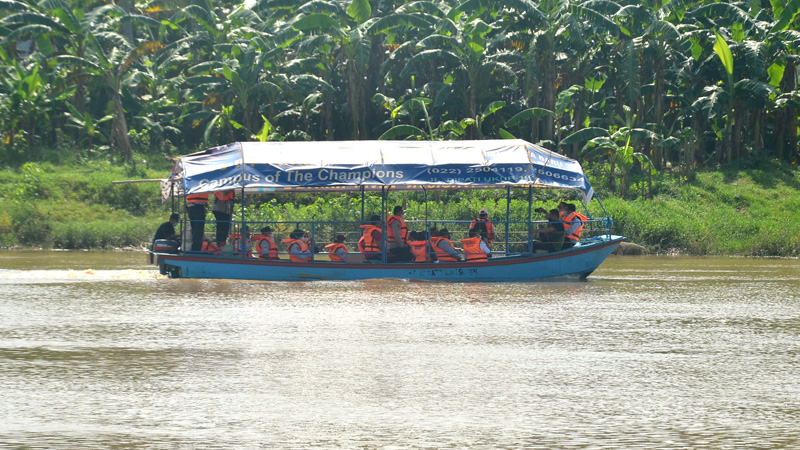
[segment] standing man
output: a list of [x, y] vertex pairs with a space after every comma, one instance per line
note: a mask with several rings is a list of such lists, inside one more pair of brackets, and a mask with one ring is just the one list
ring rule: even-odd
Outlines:
[[191, 226], [191, 235], [192, 237], [191, 252], [198, 252], [202, 250], [202, 246], [204, 239], [204, 231], [206, 212], [209, 199], [208, 193], [195, 193], [186, 196], [187, 210]]
[[402, 206], [395, 206], [392, 214], [387, 219], [387, 233], [388, 243], [387, 247], [389, 252], [393, 257], [394, 261], [406, 262], [410, 261], [414, 258], [408, 245], [408, 231], [406, 223], [404, 219], [404, 212]]
[[231, 190], [214, 192], [214, 203], [212, 207], [212, 212], [215, 217], [216, 225], [216, 242], [219, 247], [224, 246], [230, 230], [231, 225], [232, 211], [234, 196], [234, 190]]

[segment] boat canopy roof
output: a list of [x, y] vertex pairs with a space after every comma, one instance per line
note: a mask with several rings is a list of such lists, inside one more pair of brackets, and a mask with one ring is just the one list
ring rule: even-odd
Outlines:
[[578, 191], [585, 203], [592, 199], [593, 191], [578, 162], [523, 140], [471, 140], [467, 141], [335, 141], [313, 142], [238, 142], [179, 157], [169, 181], [176, 183], [182, 195], [244, 188], [245, 193], [278, 192], [373, 191], [388, 188], [395, 190], [484, 189], [516, 187], [555, 188]]

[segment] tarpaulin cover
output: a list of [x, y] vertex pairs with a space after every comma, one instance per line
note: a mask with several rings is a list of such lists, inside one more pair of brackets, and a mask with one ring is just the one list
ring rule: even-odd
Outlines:
[[578, 162], [522, 140], [476, 140], [472, 141], [336, 141], [314, 142], [237, 142], [181, 157], [170, 178], [187, 194], [236, 189], [247, 193], [268, 192], [310, 192], [363, 190], [372, 191], [388, 187], [393, 190], [484, 189], [514, 187], [559, 188], [579, 191], [586, 203], [593, 197], [593, 191]]

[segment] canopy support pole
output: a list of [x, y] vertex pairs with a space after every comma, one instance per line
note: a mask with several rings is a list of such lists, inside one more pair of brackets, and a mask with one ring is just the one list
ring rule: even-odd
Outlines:
[[[241, 190], [241, 223], [242, 225], [240, 231], [240, 249], [241, 251], [240, 256], [243, 258], [247, 257], [246, 253], [246, 243], [248, 230], [247, 225], [245, 222], [245, 192], [244, 181]], [[235, 202], [232, 202], [232, 207]]]
[[425, 222], [426, 240], [430, 240], [430, 230], [428, 220], [428, 194], [427, 189], [423, 186], [424, 197], [425, 205]]
[[[181, 251], [185, 252], [185, 227], [184, 223], [187, 217], [184, 215], [183, 219], [179, 221], [180, 225], [180, 241]], [[171, 180], [170, 185], [171, 209], [172, 213], [181, 212], [175, 210], [176, 205], [175, 192], [175, 182]], [[151, 249], [154, 249], [154, 246], [151, 246]]]
[[[245, 187], [247, 183], [246, 168], [243, 146], [239, 145], [239, 154], [242, 162], [241, 167], [241, 177], [242, 182], [241, 193], [241, 222], [242, 226], [240, 230], [240, 243], [241, 251], [240, 256], [243, 258], [249, 257], [246, 254], [246, 243], [248, 230], [245, 216]], [[233, 211], [231, 211], [231, 223], [232, 221], [232, 215]], [[232, 228], [232, 223], [229, 228]], [[236, 202], [232, 202], [232, 204]]]
[[532, 225], [532, 186], [529, 186], [528, 193], [528, 222], [526, 227], [527, 229], [528, 253], [532, 255], [532, 236], [530, 232], [530, 228]]
[[387, 217], [386, 208], [386, 204], [388, 193], [388, 189], [382, 186], [381, 189], [381, 211], [382, 215], [381, 224], [382, 235], [381, 262], [386, 264], [387, 260], [387, 248], [388, 242], [386, 221], [383, 218]]
[[363, 186], [360, 187], [361, 197], [361, 220], [362, 224], [364, 224], [365, 206], [364, 201], [365, 203], [365, 191]]
[[510, 186], [506, 186], [507, 196], [506, 200], [507, 204], [506, 213], [505, 230], [505, 253], [507, 257], [509, 254], [509, 242], [510, 220]]
[[[603, 211], [605, 215], [605, 229], [607, 237], [610, 237], [611, 231], [613, 227], [613, 221], [601, 202], [599, 197], [595, 193], [594, 197], [597, 201]], [[587, 209], [587, 215], [588, 211], [587, 205], [584, 205], [584, 208]], [[591, 215], [588, 216], [591, 217]]]

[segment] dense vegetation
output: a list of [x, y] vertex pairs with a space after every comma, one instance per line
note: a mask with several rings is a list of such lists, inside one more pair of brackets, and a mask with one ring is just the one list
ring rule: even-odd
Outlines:
[[[798, 1], [630, 0], [429, 0], [268, 0], [246, 1], [170, 0], [102, 2], [87, 0], [0, 1], [0, 193], [0, 246], [25, 245], [65, 248], [103, 248], [142, 244], [165, 215], [155, 184], [109, 185], [112, 179], [160, 178], [170, 169], [166, 157], [238, 140], [471, 139], [519, 137], [581, 160], [616, 220], [617, 231], [659, 252], [674, 248], [698, 254], [799, 255], [798, 230], [788, 213], [798, 208], [798, 43]], [[265, 199], [249, 213], [255, 219], [350, 216], [361, 208], [353, 198], [304, 199], [294, 208], [277, 199]], [[435, 206], [443, 218], [469, 219], [478, 205], [499, 205], [495, 193], [447, 194]]]
[[192, 0], [119, 1], [55, 0], [30, 1], [0, 0], [0, 161], [17, 166], [30, 161], [53, 161], [66, 153], [82, 155], [98, 147], [131, 162], [238, 140], [296, 139], [325, 140], [392, 138], [448, 139], [520, 137], [580, 159], [600, 162], [604, 187], [625, 196], [637, 177], [650, 184], [652, 173], [670, 167], [689, 173], [699, 167], [756, 156], [769, 156], [790, 164], [798, 159], [797, 49], [800, 42], [797, 18], [800, 2], [784, 0], [713, 1], [709, 0], [536, 0], [429, 0], [262, 0], [251, 2]]
[[[684, 253], [700, 255], [800, 256], [800, 222], [793, 220], [794, 211], [800, 210], [800, 170], [795, 167], [783, 167], [773, 159], [750, 159], [724, 165], [717, 171], [701, 170], [691, 178], [659, 174], [654, 177], [654, 198], [627, 199], [602, 197], [603, 204], [614, 218], [614, 232], [659, 253]], [[0, 200], [0, 248], [14, 246], [75, 249], [95, 248], [143, 247], [151, 239], [156, 227], [168, 217], [170, 205], [161, 205], [158, 183], [112, 185], [111, 180], [164, 177], [170, 170], [166, 160], [148, 168], [139, 165], [135, 171], [102, 160], [91, 160], [56, 166], [49, 164], [26, 164], [23, 168], [0, 170], [0, 191], [6, 193]], [[352, 221], [361, 218], [360, 195], [332, 195], [321, 197], [305, 194], [249, 196], [245, 215], [248, 221], [280, 222], [287, 221]], [[426, 209], [422, 193], [396, 192], [389, 199], [390, 205], [406, 203], [408, 220], [434, 219], [471, 220], [480, 208], [488, 208], [496, 221], [505, 218], [505, 190], [463, 192], [442, 192], [439, 199], [431, 195]], [[527, 190], [512, 190], [511, 220], [527, 221]], [[552, 207], [561, 198], [556, 190], [535, 193], [535, 206]], [[364, 206], [366, 215], [380, 212], [380, 198], [368, 196]], [[594, 214], [600, 213], [598, 202], [592, 202], [591, 209]], [[420, 225], [414, 224], [411, 229], [421, 229]]]

